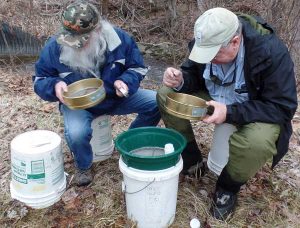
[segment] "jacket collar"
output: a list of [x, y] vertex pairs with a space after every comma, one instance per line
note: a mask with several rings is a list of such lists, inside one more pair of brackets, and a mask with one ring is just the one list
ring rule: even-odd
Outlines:
[[272, 42], [269, 37], [274, 35], [273, 33], [265, 35], [262, 35], [256, 31], [254, 27], [245, 20], [241, 19], [242, 21], [243, 26], [242, 31], [244, 40], [245, 50], [245, 67], [249, 67], [246, 71], [251, 70], [253, 74], [256, 74], [270, 67], [272, 56], [271, 58], [270, 42]]
[[108, 22], [107, 21], [103, 21], [102, 24], [102, 29], [103, 35], [107, 43], [109, 51], [113, 51], [115, 49], [121, 44], [121, 40], [118, 35], [113, 26]]

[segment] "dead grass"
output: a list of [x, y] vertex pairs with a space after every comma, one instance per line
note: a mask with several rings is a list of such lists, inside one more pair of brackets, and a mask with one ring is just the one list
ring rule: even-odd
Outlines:
[[[33, 93], [30, 76], [32, 72], [20, 70], [11, 72], [2, 69], [0, 75], [1, 87], [5, 92], [1, 94], [0, 113], [1, 118], [0, 127], [0, 186], [1, 190], [0, 197], [2, 204], [0, 208], [0, 221], [3, 227], [136, 227], [126, 216], [126, 207], [121, 188], [122, 175], [118, 168], [119, 153], [115, 152], [111, 158], [103, 162], [95, 163], [94, 167], [96, 175], [93, 184], [85, 188], [78, 188], [71, 182], [68, 186], [62, 200], [52, 206], [45, 209], [37, 210], [32, 209], [10, 197], [9, 183], [11, 179], [10, 162], [10, 142], [15, 136], [28, 130], [41, 129], [47, 129], [56, 132], [63, 138], [63, 124], [62, 119], [58, 112], [56, 104], [46, 102], [41, 100]], [[299, 133], [299, 114], [297, 114], [294, 121], [295, 131], [290, 146], [290, 152], [272, 173], [267, 165], [243, 188], [239, 195], [239, 204], [233, 217], [224, 222], [217, 221], [208, 214], [211, 201], [211, 194], [214, 188], [216, 177], [211, 172], [199, 180], [190, 178], [181, 180], [179, 184], [176, 218], [171, 227], [176, 228], [188, 227], [190, 219], [196, 217], [200, 219], [203, 227], [299, 227], [300, 197], [299, 189], [300, 185], [300, 175], [299, 164], [300, 160]], [[212, 136], [213, 126], [198, 122], [193, 123], [199, 146], [206, 157], [209, 150]], [[114, 137], [127, 129], [134, 116], [130, 115], [125, 117], [112, 117], [112, 125]], [[65, 163], [65, 171], [69, 174], [68, 179], [69, 181], [74, 173], [73, 161], [64, 142], [63, 148]], [[152, 86], [153, 90], [157, 86]]]

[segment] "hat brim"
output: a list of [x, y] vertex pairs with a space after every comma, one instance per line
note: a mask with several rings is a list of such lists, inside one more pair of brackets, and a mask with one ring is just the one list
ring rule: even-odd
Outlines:
[[193, 47], [191, 52], [189, 56], [189, 59], [195, 62], [203, 64], [209, 63], [217, 54], [220, 49], [222, 45], [222, 44], [212, 47], [200, 47], [195, 44]]
[[56, 39], [58, 44], [64, 45], [75, 48], [81, 48], [86, 44], [88, 40], [90, 35], [88, 34], [76, 35], [66, 32], [61, 32]]

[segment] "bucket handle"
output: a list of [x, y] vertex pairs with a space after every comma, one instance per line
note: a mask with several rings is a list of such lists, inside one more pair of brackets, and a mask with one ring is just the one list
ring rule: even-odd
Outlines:
[[114, 152], [109, 152], [105, 154], [98, 154], [100, 155], [96, 154], [96, 157], [101, 157], [110, 155]]
[[155, 178], [145, 186], [142, 188], [136, 191], [132, 192], [130, 192], [126, 191], [126, 186], [124, 182], [122, 182], [122, 192], [125, 194], [134, 194], [140, 192], [148, 187], [153, 183], [155, 182]]
[[106, 156], [113, 154], [113, 151], [110, 151], [104, 154], [96, 154], [95, 152], [95, 156], [99, 157]]

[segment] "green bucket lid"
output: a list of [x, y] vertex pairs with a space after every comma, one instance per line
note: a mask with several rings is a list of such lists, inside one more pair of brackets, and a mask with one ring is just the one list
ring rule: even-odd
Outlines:
[[[176, 131], [172, 129], [157, 127], [142, 127], [140, 128], [131, 129], [118, 135], [115, 140], [115, 146], [117, 150], [121, 155], [123, 161], [127, 166], [138, 169], [143, 170], [149, 170], [149, 171], [166, 169], [176, 165], [180, 159], [180, 155], [186, 145], [186, 140], [183, 135]], [[134, 151], [143, 151], [144, 148], [151, 148], [155, 149], [160, 148], [162, 152], [164, 148], [167, 143], [173, 144], [174, 148], [174, 152], [168, 154], [164, 154], [164, 152], [159, 155], [147, 155], [136, 153]]]

